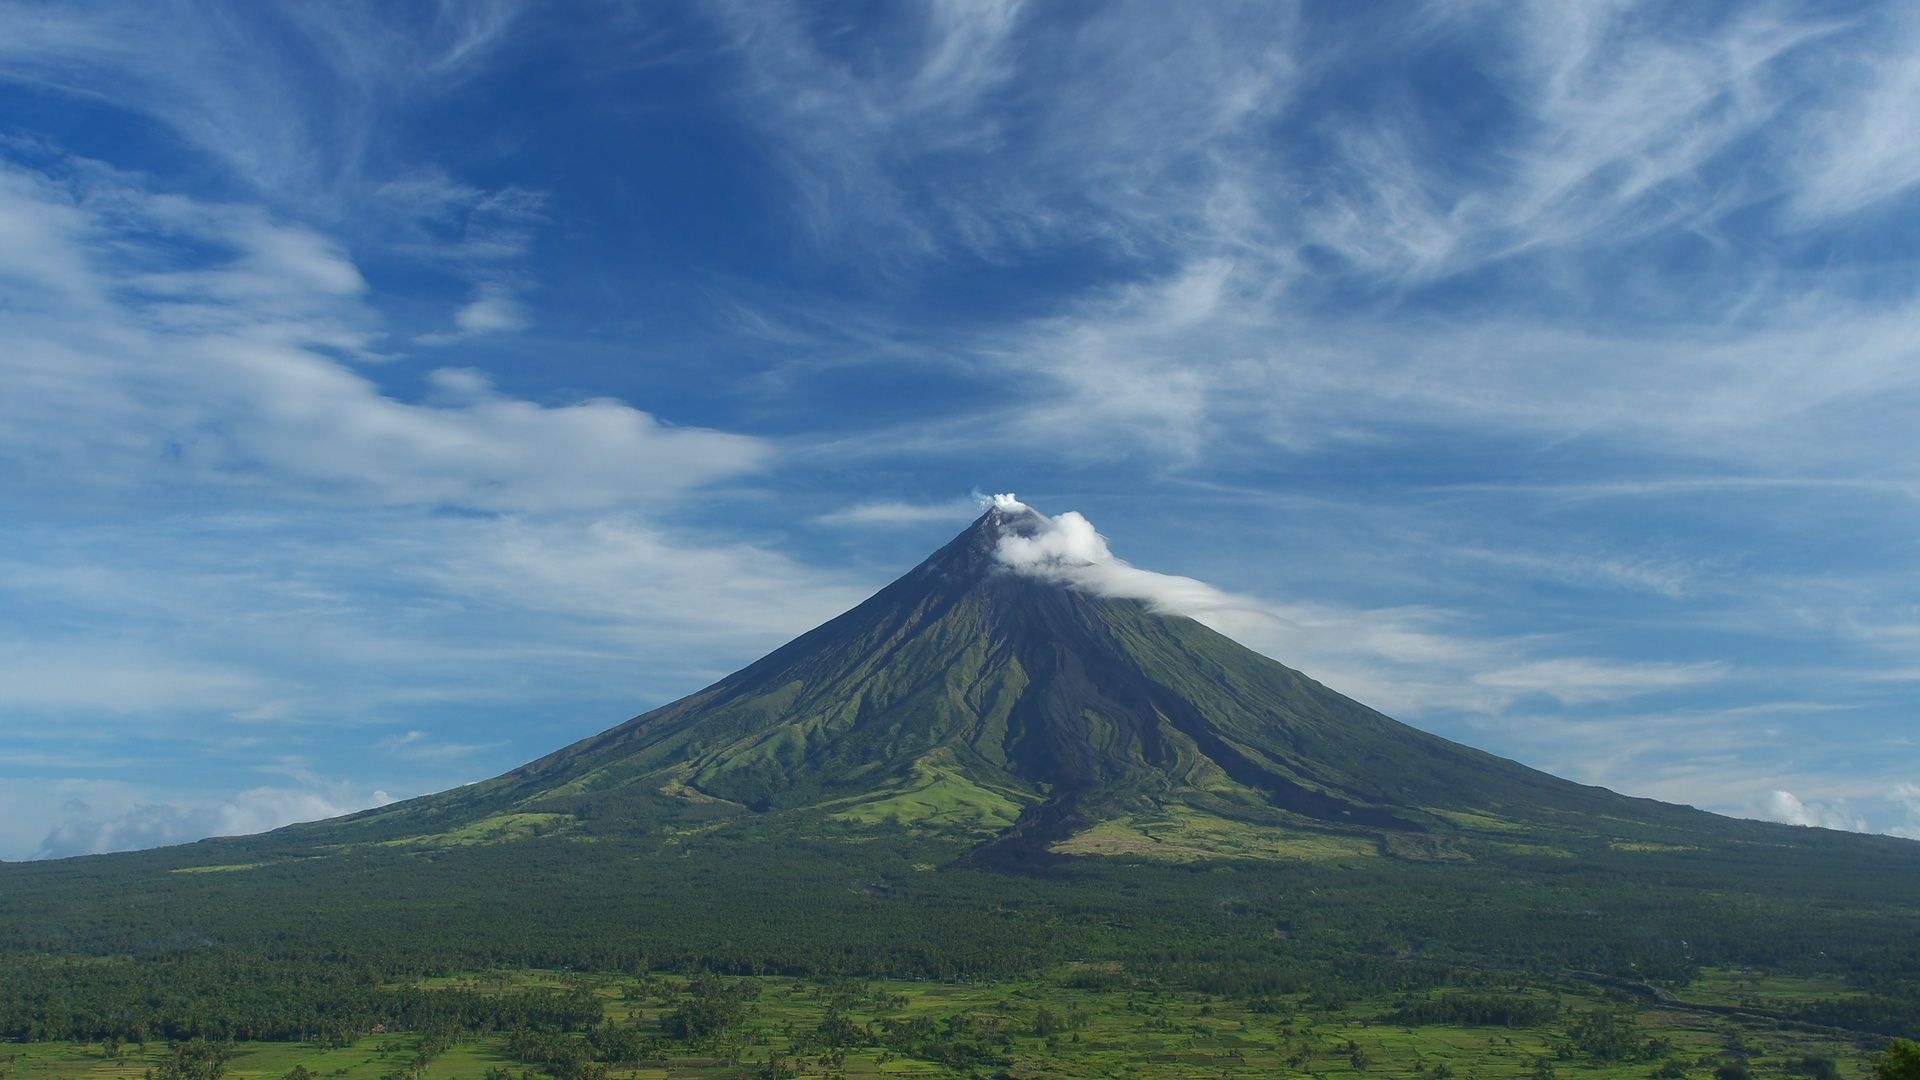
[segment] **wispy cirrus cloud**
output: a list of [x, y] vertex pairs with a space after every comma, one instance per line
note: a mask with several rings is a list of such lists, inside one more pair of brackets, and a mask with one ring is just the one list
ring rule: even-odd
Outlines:
[[383, 740], [380, 745], [381, 749], [391, 755], [416, 761], [447, 761], [467, 758], [481, 752], [499, 747], [501, 743], [462, 743], [439, 740], [423, 731], [415, 729]]
[[[1386, 56], [1458, 72], [1479, 125], [1460, 131], [1463, 102], [1422, 98], [1389, 76], [1378, 93], [1350, 94], [1361, 43], [1315, 51], [1310, 27], [1289, 40], [1295, 15], [1226, 8], [1177, 29], [1138, 9], [1110, 9], [1069, 25], [1022, 11], [998, 32], [1061, 50], [1023, 49], [974, 73], [971, 92], [939, 99], [992, 129], [973, 141], [939, 142], [967, 122], [916, 125], [908, 61], [880, 69], [837, 61], [808, 44], [824, 23], [741, 43], [751, 63], [777, 63], [805, 102], [879, 101], [837, 113], [834, 139], [792, 130], [793, 144], [862, 160], [880, 183], [963, 177], [968, 205], [1000, 222], [1036, 221], [1034, 236], [1058, 243], [1076, 228], [1127, 255], [1128, 271], [1089, 283], [1037, 319], [977, 329], [966, 358], [1019, 392], [993, 434], [1085, 462], [1121, 457], [1184, 466], [1243, 451], [1250, 436], [1285, 450], [1314, 449], [1420, 423], [1423, 435], [1609, 438], [1619, 451], [1759, 459], [1781, 446], [1853, 444], [1833, 456], [1842, 467], [1884, 447], [1897, 395], [1913, 394], [1913, 290], [1830, 273], [1810, 278], [1790, 262], [1806, 223], [1781, 208], [1807, 170], [1866, 178], [1882, 166], [1842, 154], [1830, 130], [1892, 131], [1880, 106], [1831, 85], [1827, 73], [1865, 51], [1893, 101], [1909, 50], [1873, 11], [1849, 17], [1788, 7], [1693, 18], [1672, 5], [1538, 5], [1502, 19], [1474, 9], [1434, 9], [1359, 36]], [[977, 235], [943, 218], [938, 192], [897, 210], [927, 251]], [[874, 440], [940, 447], [982, 435], [978, 416], [940, 426], [917, 423]], [[1095, 78], [1148, 40], [1191, 61], [1147, 67], [1183, 77]], [[1778, 246], [1731, 243], [1722, 223], [1743, 214]], [[1052, 88], [1010, 106], [994, 91], [1008, 83]], [[1655, 268], [1676, 259], [1697, 267], [1679, 281]], [[909, 159], [939, 154], [935, 179]], [[1854, 150], [1899, 140], [1852, 139]], [[1435, 296], [1471, 296], [1464, 309]]]
[[[1293, 63], [1284, 33], [1294, 17], [1290, 5], [1222, 9], [1222, 19], [1193, 19], [1151, 6], [1072, 14], [1014, 2], [941, 4], [896, 12], [866, 33], [893, 39], [884, 61], [841, 50], [841, 22], [779, 1], [725, 4], [718, 9], [731, 46], [743, 59], [754, 108], [796, 191], [798, 216], [815, 242], [900, 267], [947, 249], [994, 257], [1051, 242], [1094, 243], [1132, 251], [1165, 244], [1191, 230], [1233, 217], [1236, 194], [1220, 177], [1247, 173], [1218, 146], [1268, 117], [1291, 88]], [[1259, 25], [1257, 34], [1237, 33], [1242, 23]]]
[[146, 115], [204, 154], [223, 163], [233, 176], [269, 199], [295, 198], [317, 204], [337, 197], [364, 195], [365, 171], [384, 148], [371, 144], [386, 127], [375, 119], [417, 95], [448, 92], [509, 39], [520, 5], [499, 0], [467, 4], [435, 4], [414, 10], [405, 28], [345, 10], [328, 13], [167, 3], [120, 3], [85, 9], [38, 5], [9, 5], [0, 42], [5, 81], [94, 100]]
[[[104, 5], [86, 10], [15, 4], [0, 12], [0, 82], [140, 116], [221, 170], [230, 198], [467, 281], [473, 298], [452, 313], [453, 329], [421, 335], [423, 345], [445, 344], [483, 334], [524, 328], [530, 318], [515, 298], [527, 278], [524, 263], [533, 232], [544, 222], [541, 192], [511, 183], [488, 189], [456, 180], [437, 164], [421, 164], [391, 140], [394, 127], [457, 92], [512, 43], [523, 5], [512, 0], [487, 0], [470, 4], [433, 4], [412, 9], [396, 22], [346, 7], [325, 13], [172, 3]], [[83, 154], [109, 155], [113, 146], [71, 148]]]
[[745, 83], [757, 108], [769, 109], [765, 133], [782, 158], [788, 180], [793, 183], [801, 219], [817, 243], [834, 244], [853, 236], [871, 253], [871, 240], [883, 237], [889, 262], [909, 253], [925, 254], [935, 248], [934, 232], [919, 221], [922, 195], [897, 181], [900, 158], [995, 138], [993, 121], [980, 112], [985, 100], [1011, 75], [1010, 32], [1021, 15], [1021, 4], [1009, 0], [982, 4], [938, 3], [903, 15], [895, 29], [903, 48], [887, 60], [871, 64], [830, 51], [836, 19], [785, 3], [728, 3], [713, 8], [732, 47], [746, 60]]
[[1802, 53], [1842, 28], [1831, 20], [1755, 10], [1689, 24], [1663, 6], [1537, 3], [1487, 23], [1482, 13], [1463, 10], [1440, 16], [1458, 32], [1493, 35], [1502, 45], [1478, 74], [1490, 80], [1479, 102], [1503, 123], [1497, 156], [1468, 157], [1450, 142], [1434, 103], [1395, 98], [1364, 116], [1345, 117], [1329, 136], [1330, 151], [1316, 167], [1322, 190], [1304, 202], [1306, 237], [1362, 273], [1402, 282], [1460, 273], [1493, 261], [1579, 246], [1611, 248], [1660, 231], [1697, 228], [1774, 190], [1751, 183], [1725, 159], [1752, 146], [1803, 90], [1792, 69]]
[[1813, 149], [1799, 156], [1794, 209], [1809, 222], [1847, 215], [1908, 192], [1920, 183], [1920, 151], [1899, 135], [1912, 102], [1920, 95], [1920, 21], [1909, 12], [1890, 11], [1890, 23], [1874, 41], [1862, 43], [1826, 73], [1833, 83], [1832, 97], [1816, 105], [1808, 119]]
[[836, 526], [912, 525], [930, 523], [955, 523], [969, 520], [981, 513], [982, 503], [977, 497], [932, 503], [914, 503], [899, 501], [876, 501], [856, 503], [815, 517], [817, 523]]

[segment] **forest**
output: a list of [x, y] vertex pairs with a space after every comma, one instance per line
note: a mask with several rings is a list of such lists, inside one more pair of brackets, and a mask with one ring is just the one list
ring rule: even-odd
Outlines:
[[[36, 1050], [15, 1067], [15, 1079], [72, 1072], [54, 1048], [94, 1054], [88, 1075], [206, 1076], [216, 1051], [234, 1054], [234, 1077], [261, 1045], [317, 1056], [380, 1044], [406, 1048], [373, 1055], [393, 1068], [462, 1076], [499, 1068], [573, 1080], [647, 1060], [740, 1074], [924, 1067], [961, 1075], [1102, 1073], [1131, 1052], [1145, 1075], [1171, 1074], [1144, 1059], [1170, 1040], [1152, 1009], [1236, 1018], [1240, 1052], [1293, 1071], [1435, 1075], [1442, 1064], [1361, 1032], [1488, 1032], [1538, 1045], [1532, 1057], [1455, 1049], [1443, 1063], [1455, 1075], [1544, 1077], [1551, 1068], [1738, 1080], [1727, 1046], [1778, 1044], [1746, 1056], [1755, 1075], [1858, 1075], [1898, 1037], [1920, 1033], [1920, 921], [1903, 844], [1849, 845], [1785, 860], [1733, 846], [1709, 851], [1621, 851], [1600, 843], [1564, 855], [1477, 851], [1475, 864], [1390, 858], [1165, 863], [1071, 858], [1017, 872], [956, 864], [953, 842], [903, 829], [756, 821], [678, 831], [669, 841], [555, 837], [447, 849], [378, 844], [330, 851], [289, 848], [284, 837], [244, 838], [106, 858], [0, 866], [0, 1037]], [[1234, 1048], [1186, 1030], [1217, 1077]], [[1348, 1028], [1354, 1051], [1323, 1061], [1319, 1038]], [[1094, 1050], [1073, 1035], [1088, 1023], [1121, 1031]], [[922, 1008], [933, 987], [965, 1000]]]

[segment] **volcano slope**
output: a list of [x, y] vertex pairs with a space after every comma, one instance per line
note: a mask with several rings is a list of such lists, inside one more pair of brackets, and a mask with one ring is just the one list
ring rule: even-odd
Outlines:
[[276, 971], [332, 972], [345, 983], [506, 964], [607, 968], [700, 967], [742, 972], [948, 976], [1019, 972], [1068, 960], [1097, 961], [1227, 991], [1415, 985], [1493, 971], [1593, 971], [1628, 978], [1681, 977], [1701, 964], [1763, 964], [1854, 979], [1875, 1025], [1920, 1024], [1920, 843], [1736, 820], [1575, 784], [1402, 725], [1194, 622], [1008, 566], [1007, 546], [1042, 537], [1054, 523], [1009, 499], [870, 600], [712, 686], [486, 782], [335, 820], [155, 851], [0, 867], [0, 950], [44, 980], [53, 956], [130, 956], [177, 981], [245, 971], [267, 998], [288, 993]]

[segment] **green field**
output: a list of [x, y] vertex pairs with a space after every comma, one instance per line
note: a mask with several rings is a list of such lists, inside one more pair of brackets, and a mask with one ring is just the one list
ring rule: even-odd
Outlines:
[[[1747, 1015], [1700, 1011], [1731, 998], [1757, 1011], [1845, 991], [1824, 981], [1733, 970], [1707, 970], [1662, 1005], [1585, 984], [1452, 988], [1367, 1000], [1331, 1003], [1293, 994], [1248, 1000], [1172, 990], [1125, 977], [1112, 967], [1061, 967], [1042, 978], [996, 982], [824, 981], [748, 977], [606, 976], [523, 970], [421, 980], [418, 988], [504, 995], [536, 990], [593, 995], [603, 1023], [586, 1031], [545, 1033], [543, 1045], [574, 1048], [564, 1061], [525, 1051], [532, 1039], [495, 1032], [440, 1031], [435, 1048], [421, 1055], [425, 1034], [405, 1031], [358, 1033], [343, 1046], [307, 1042], [238, 1042], [230, 1045], [225, 1080], [271, 1080], [303, 1067], [315, 1080], [377, 1080], [406, 1077], [481, 1078], [495, 1070], [568, 1080], [611, 1078], [775, 1076], [1252, 1077], [1284, 1075], [1422, 1080], [1572, 1077], [1586, 1078], [1713, 1077], [1717, 1071], [1739, 1066], [1758, 1078], [1810, 1075], [1824, 1059], [1842, 1077], [1863, 1077], [1880, 1038]], [[123, 1047], [50, 1041], [0, 1047], [0, 1075], [10, 1080], [133, 1077], [164, 1068], [171, 1051], [164, 1041]], [[1527, 1025], [1435, 1021], [1411, 1011], [1460, 1008], [1533, 1010]], [[695, 1031], [686, 1019], [714, 1000], [723, 1004]]]

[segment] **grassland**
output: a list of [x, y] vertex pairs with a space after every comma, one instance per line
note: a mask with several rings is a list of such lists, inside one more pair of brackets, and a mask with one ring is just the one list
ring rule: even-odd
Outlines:
[[[1716, 1069], [1738, 1066], [1758, 1077], [1805, 1075], [1813, 1063], [1829, 1059], [1840, 1077], [1863, 1077], [1877, 1038], [1698, 1010], [1694, 1004], [1734, 1000], [1760, 1008], [1845, 992], [1825, 982], [1746, 971], [1706, 970], [1672, 1002], [1652, 1005], [1579, 984], [1460, 988], [1350, 1002], [1316, 1001], [1297, 996], [1239, 1000], [1133, 982], [1104, 965], [1068, 965], [1035, 979], [965, 983], [901, 981], [843, 982], [741, 977], [696, 980], [670, 975], [592, 976], [528, 969], [421, 980], [416, 986], [503, 993], [541, 987], [596, 995], [608, 1031], [630, 1030], [640, 1037], [628, 1059], [556, 1069], [516, 1057], [508, 1034], [467, 1034], [421, 1061], [419, 1033], [364, 1033], [346, 1045], [246, 1042], [232, 1044], [225, 1080], [277, 1080], [302, 1065], [315, 1080], [378, 1080], [419, 1075], [457, 1080], [488, 1075], [639, 1078], [776, 1076], [1239, 1077], [1292, 1076], [1458, 1080], [1643, 1080], [1655, 1074], [1710, 1080]], [[170, 1050], [160, 1043], [111, 1050], [99, 1043], [43, 1042], [0, 1045], [0, 1075], [9, 1080], [71, 1080], [137, 1077], [162, 1065]], [[1452, 996], [1472, 1002], [1519, 1003], [1542, 1018], [1526, 1027], [1419, 1022], [1408, 1006]], [[733, 1020], [696, 1038], [668, 1034], [697, 993], [742, 1003]], [[588, 1036], [552, 1036], [585, 1046]], [[1609, 1033], [1610, 1042], [1594, 1042], [1596, 1027]]]
[[1052, 846], [1057, 854], [1096, 855], [1181, 863], [1228, 857], [1266, 861], [1330, 861], [1374, 858], [1381, 850], [1375, 838], [1324, 831], [1291, 830], [1251, 826], [1182, 807], [1173, 808], [1099, 823]]
[[509, 843], [545, 834], [563, 831], [573, 820], [567, 815], [551, 813], [502, 813], [479, 819], [443, 832], [423, 834], [382, 842], [389, 846], [445, 847], [484, 844]]
[[993, 834], [1012, 826], [1027, 804], [1011, 796], [974, 782], [958, 770], [920, 761], [912, 768], [912, 782], [903, 788], [883, 791], [874, 796], [845, 800], [830, 804], [832, 819], [867, 824], [890, 822], [911, 827]]

